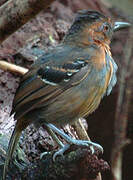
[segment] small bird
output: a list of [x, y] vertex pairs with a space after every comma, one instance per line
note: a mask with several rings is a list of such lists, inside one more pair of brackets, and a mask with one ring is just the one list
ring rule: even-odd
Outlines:
[[28, 73], [23, 76], [14, 100], [12, 113], [15, 113], [15, 119], [17, 119], [16, 125], [10, 140], [3, 172], [3, 180], [5, 180], [8, 167], [14, 151], [22, 131], [33, 122], [38, 127], [44, 124], [51, 134], [53, 133], [55, 138], [62, 148], [56, 152], [55, 156], [64, 152], [69, 146], [63, 146], [59, 141], [55, 134], [56, 133], [64, 138], [68, 144], [73, 144], [90, 146], [95, 146], [102, 151], [102, 147], [99, 145], [90, 141], [84, 140], [74, 140], [56, 127], [71, 123], [78, 119], [78, 118], [86, 116], [96, 110], [103, 96], [109, 95], [117, 80], [116, 77], [117, 66], [112, 57], [109, 46], [113, 32], [124, 27], [130, 26], [130, 24], [125, 22], [113, 22], [111, 19], [96, 11], [86, 10], [82, 10], [78, 12], [72, 25], [65, 36], [62, 42], [56, 47], [48, 52], [37, 60], [31, 67]]

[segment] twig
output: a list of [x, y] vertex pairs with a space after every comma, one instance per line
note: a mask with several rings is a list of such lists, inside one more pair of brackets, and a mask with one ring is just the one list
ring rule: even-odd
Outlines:
[[3, 4], [0, 8], [0, 43], [1, 43], [13, 33], [32, 18], [36, 16], [40, 11], [47, 8], [54, 0], [17, 0], [10, 0], [6, 2], [8, 3]]
[[5, 62], [7, 61], [0, 60], [0, 69], [7, 71], [9, 71], [13, 73], [16, 73], [22, 76], [23, 75], [28, 72], [28, 69], [25, 68], [11, 63]]
[[[120, 81], [118, 98], [117, 103], [115, 118], [115, 128], [114, 130], [115, 140], [112, 152], [112, 156], [111, 158], [112, 164], [112, 168], [113, 180], [122, 180], [122, 165], [123, 147], [125, 147], [130, 141], [126, 138], [126, 134], [128, 117], [128, 111], [132, 94], [131, 78], [127, 76], [133, 74], [133, 64], [131, 60], [131, 56], [133, 48], [133, 29], [131, 29], [130, 32], [129, 38], [125, 47], [124, 56], [125, 56], [124, 60], [125, 60], [123, 65], [121, 69], [120, 76]], [[128, 67], [132, 66], [132, 68], [130, 68]], [[130, 69], [130, 73], [129, 70], [129, 68]]]

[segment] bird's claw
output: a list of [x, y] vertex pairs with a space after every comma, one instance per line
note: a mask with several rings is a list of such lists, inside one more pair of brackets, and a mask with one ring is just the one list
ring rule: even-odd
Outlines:
[[51, 152], [44, 152], [40, 154], [40, 159], [42, 159], [44, 155], [45, 156], [51, 154]]
[[[53, 154], [53, 161], [55, 162], [57, 156], [62, 156], [63, 157], [65, 151], [69, 149], [70, 145], [68, 144], [65, 145], [56, 152]], [[43, 152], [42, 154], [41, 152], [40, 159], [44, 158], [42, 157], [53, 153], [49, 152]]]
[[54, 153], [53, 158], [54, 163], [57, 156], [62, 156], [63, 157], [65, 151], [69, 149], [70, 145], [68, 144], [65, 145], [60, 149], [58, 151]]
[[91, 151], [93, 155], [95, 151], [94, 148], [95, 146], [103, 155], [103, 147], [100, 145], [91, 141], [85, 140], [80, 140], [72, 139], [72, 144], [78, 145], [81, 146], [89, 146], [91, 150]]

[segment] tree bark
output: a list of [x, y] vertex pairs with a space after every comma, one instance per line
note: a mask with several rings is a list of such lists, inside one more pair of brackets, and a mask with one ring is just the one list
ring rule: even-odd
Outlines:
[[23, 25], [27, 22], [32, 18], [37, 15], [40, 11], [47, 8], [54, 0], [9, 0], [7, 3], [3, 4], [0, 8], [0, 43], [2, 43], [6, 38], [17, 30]]

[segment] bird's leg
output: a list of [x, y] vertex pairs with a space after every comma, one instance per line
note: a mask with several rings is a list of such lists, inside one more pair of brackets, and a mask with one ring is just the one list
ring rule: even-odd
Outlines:
[[[49, 127], [45, 124], [46, 127], [45, 127], [48, 132], [52, 137], [53, 139], [57, 144], [60, 148], [57, 152], [54, 153], [53, 157], [53, 161], [55, 161], [56, 157], [59, 155], [63, 156], [64, 152], [68, 149], [69, 149], [70, 145], [68, 144], [64, 145], [59, 139], [50, 127]], [[40, 157], [41, 158], [48, 153], [46, 152], [45, 152], [41, 154]]]
[[[72, 126], [76, 132], [77, 136], [78, 134], [79, 139], [91, 141], [84, 126], [82, 121], [81, 118], [78, 118], [77, 120], [73, 122]], [[95, 152], [94, 147], [92, 146], [90, 146], [92, 154]]]
[[79, 139], [85, 140], [89, 140], [90, 142], [90, 139], [85, 128], [81, 119], [82, 118], [78, 118], [77, 120], [72, 123], [72, 126], [76, 132], [77, 136], [78, 134]]
[[[45, 123], [45, 126], [52, 130], [54, 132], [61, 136], [69, 145], [68, 147], [68, 145], [63, 147], [62, 150], [63, 148], [63, 152], [64, 154], [65, 150], [67, 150], [71, 144], [73, 144], [81, 146], [88, 146], [92, 147], [92, 146], [97, 148], [98, 149], [103, 153], [103, 149], [102, 146], [99, 145], [99, 144], [86, 140], [79, 140], [73, 139], [66, 134], [62, 131], [60, 130], [52, 124], [50, 123]], [[60, 149], [59, 151], [55, 153], [54, 157], [55, 157], [60, 154]]]
[[59, 139], [50, 127], [46, 126], [46, 128], [47, 132], [51, 135], [53, 139], [57, 144], [58, 146], [62, 148], [63, 146], [64, 148], [64, 145]]

